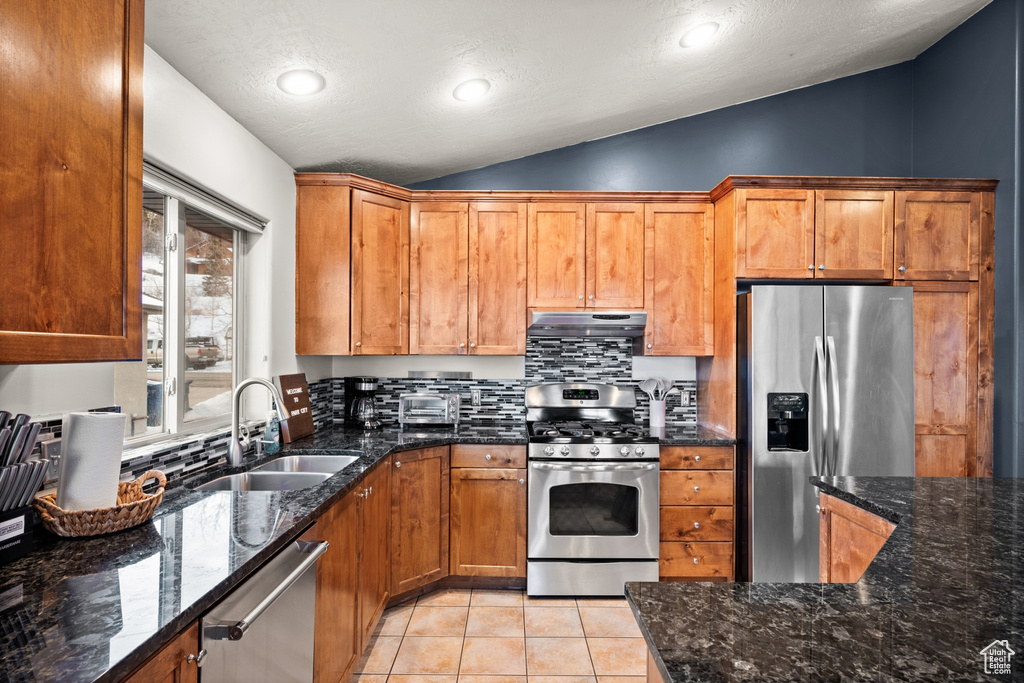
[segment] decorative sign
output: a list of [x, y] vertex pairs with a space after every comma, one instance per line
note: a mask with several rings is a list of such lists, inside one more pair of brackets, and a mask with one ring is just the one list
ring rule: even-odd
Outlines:
[[285, 407], [291, 415], [287, 420], [281, 418], [281, 430], [284, 443], [289, 443], [313, 433], [314, 427], [306, 377], [304, 373], [288, 375], [280, 375], [278, 378]]

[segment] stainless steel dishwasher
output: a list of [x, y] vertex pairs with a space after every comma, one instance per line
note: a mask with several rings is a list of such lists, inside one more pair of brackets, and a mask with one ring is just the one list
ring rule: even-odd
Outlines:
[[259, 569], [202, 618], [201, 647], [206, 653], [201, 662], [200, 678], [203, 683], [274, 681], [312, 681], [314, 662], [314, 628], [317, 560], [328, 548], [328, 543], [315, 541], [314, 527]]

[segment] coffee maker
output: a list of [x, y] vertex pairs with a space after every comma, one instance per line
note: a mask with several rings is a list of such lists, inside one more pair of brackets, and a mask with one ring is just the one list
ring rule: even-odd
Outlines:
[[378, 386], [378, 380], [374, 377], [344, 377], [345, 422], [347, 426], [361, 427], [365, 429], [380, 429], [382, 425], [376, 403], [375, 396]]

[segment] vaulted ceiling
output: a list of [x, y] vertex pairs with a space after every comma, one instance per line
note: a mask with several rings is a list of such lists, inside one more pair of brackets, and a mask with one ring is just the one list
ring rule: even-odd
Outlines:
[[[985, 5], [989, 0], [392, 0], [359, 3], [346, 0], [146, 0], [146, 42], [183, 75], [297, 170], [349, 171], [402, 185], [652, 125], [905, 61], [916, 56]], [[288, 96], [275, 85], [281, 73], [297, 68], [315, 70], [326, 79], [326, 88], [312, 96]], [[690, 28], [711, 20], [721, 27], [709, 45], [681, 48], [680, 37]], [[474, 78], [486, 78], [492, 86], [482, 100], [462, 103], [451, 96], [456, 85]]]

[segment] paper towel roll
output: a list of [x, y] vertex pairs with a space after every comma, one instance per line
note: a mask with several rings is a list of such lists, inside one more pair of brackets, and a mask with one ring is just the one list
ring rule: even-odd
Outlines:
[[62, 426], [62, 452], [59, 469], [56, 504], [64, 510], [85, 510], [113, 507], [116, 503], [124, 434], [127, 416], [121, 413], [78, 413], [65, 413]]

